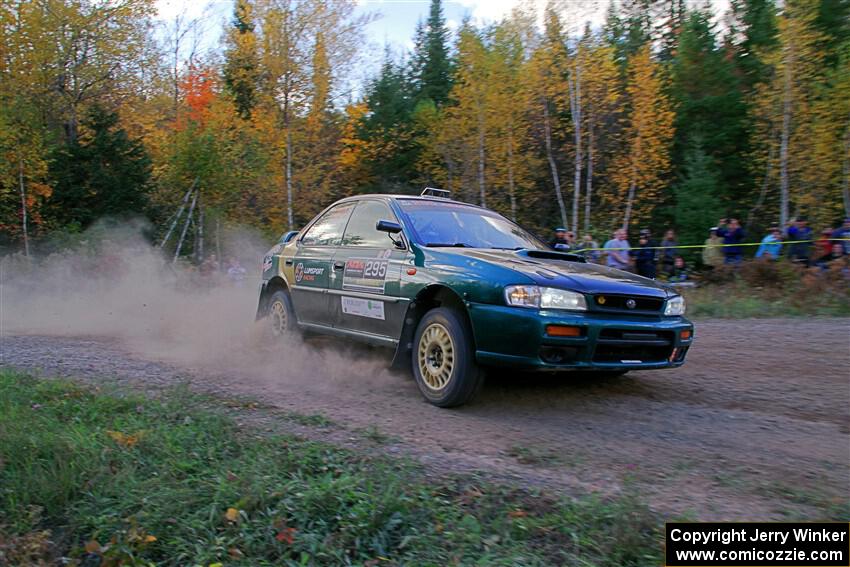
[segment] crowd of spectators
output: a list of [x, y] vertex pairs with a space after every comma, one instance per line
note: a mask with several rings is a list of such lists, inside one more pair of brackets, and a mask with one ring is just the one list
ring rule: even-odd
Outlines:
[[[686, 246], [699, 251], [702, 267], [709, 270], [723, 266], [738, 267], [747, 255], [745, 248], [758, 246], [754, 255], [755, 261], [772, 262], [784, 260], [805, 268], [815, 267], [825, 269], [836, 267], [850, 277], [850, 218], [846, 218], [838, 228], [824, 228], [816, 237], [805, 216], [798, 216], [785, 227], [771, 226], [759, 243], [746, 243], [747, 235], [738, 218], [725, 218], [709, 229], [708, 237], [701, 246]], [[612, 237], [600, 248], [591, 235], [587, 233], [579, 242], [574, 232], [558, 227], [550, 244], [553, 249], [581, 254], [590, 262], [603, 263], [610, 267], [634, 272], [644, 277], [678, 283], [688, 282], [691, 278], [691, 272], [675, 233], [672, 229], [666, 231], [660, 243], [653, 239], [651, 231], [646, 228], [639, 230], [637, 245], [631, 245], [626, 230], [621, 228], [614, 231]]]

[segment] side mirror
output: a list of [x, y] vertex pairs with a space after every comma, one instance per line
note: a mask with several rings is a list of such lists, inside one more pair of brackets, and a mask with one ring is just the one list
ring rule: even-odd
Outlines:
[[397, 234], [402, 232], [402, 227], [397, 223], [392, 221], [384, 220], [379, 220], [376, 224], [376, 230], [393, 234]]
[[283, 244], [287, 243], [293, 239], [293, 238], [299, 234], [299, 231], [288, 231], [281, 236], [278, 242], [279, 244]]

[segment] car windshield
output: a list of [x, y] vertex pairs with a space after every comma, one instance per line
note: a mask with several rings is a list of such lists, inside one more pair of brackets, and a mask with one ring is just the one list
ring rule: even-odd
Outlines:
[[492, 211], [460, 203], [413, 199], [398, 199], [398, 203], [408, 220], [408, 226], [413, 231], [412, 238], [420, 244], [432, 247], [458, 247], [500, 249], [541, 249], [546, 248], [545, 244], [537, 238], [511, 221]]

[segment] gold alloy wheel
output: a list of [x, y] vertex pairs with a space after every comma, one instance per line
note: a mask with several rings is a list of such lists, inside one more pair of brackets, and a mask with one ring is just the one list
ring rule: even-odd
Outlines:
[[453, 341], [446, 327], [439, 323], [431, 323], [423, 332], [420, 339], [418, 349], [418, 362], [421, 375], [428, 387], [434, 391], [439, 391], [445, 388], [451, 379], [455, 361], [454, 355], [455, 351]]
[[287, 331], [288, 315], [285, 306], [281, 300], [277, 300], [272, 303], [270, 312], [272, 329], [273, 334], [278, 337], [283, 335]]

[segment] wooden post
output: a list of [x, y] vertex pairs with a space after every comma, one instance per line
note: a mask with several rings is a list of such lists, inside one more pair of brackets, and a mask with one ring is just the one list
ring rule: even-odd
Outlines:
[[178, 244], [176, 248], [172, 263], [176, 262], [179, 256], [189, 225], [191, 221], [194, 210], [198, 197], [199, 191], [195, 191], [192, 200], [188, 214], [186, 222], [184, 225]]
[[198, 245], [196, 250], [197, 260], [199, 263], [204, 261], [204, 227], [205, 211], [203, 206], [199, 206], [199, 216], [197, 228], [198, 240]]
[[163, 248], [165, 244], [170, 238], [182, 214], [188, 200], [194, 190], [199, 178], [196, 178], [184, 196], [183, 200], [166, 234], [160, 244], [160, 248]]

